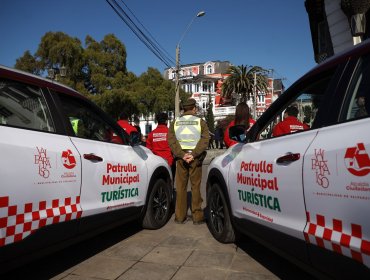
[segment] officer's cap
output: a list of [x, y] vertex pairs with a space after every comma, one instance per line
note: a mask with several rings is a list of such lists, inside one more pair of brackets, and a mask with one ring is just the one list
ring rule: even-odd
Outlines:
[[194, 98], [190, 98], [183, 103], [183, 107], [194, 107], [196, 104], [196, 100]]

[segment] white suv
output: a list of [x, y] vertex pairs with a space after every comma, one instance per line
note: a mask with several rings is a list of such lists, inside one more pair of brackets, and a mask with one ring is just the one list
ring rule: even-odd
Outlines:
[[[226, 153], [214, 159], [208, 168], [207, 189], [207, 205], [208, 227], [215, 238], [221, 242], [234, 242], [237, 231], [252, 237], [281, 253], [304, 267], [309, 267], [312, 272], [347, 279], [370, 278], [370, 131], [370, 42], [366, 42], [317, 66], [296, 82], [271, 105], [243, 138], [244, 128], [236, 127], [230, 130], [230, 137], [242, 142], [229, 148]], [[298, 118], [310, 128], [289, 134], [273, 137], [272, 132], [275, 125], [281, 121], [284, 111], [289, 106], [296, 106], [299, 112]]]
[[55, 82], [5, 67], [0, 66], [0, 176], [1, 180], [0, 195], [0, 267], [10, 267], [14, 264], [20, 264], [32, 254], [49, 251], [68, 243], [85, 234], [105, 230], [113, 226], [136, 219], [140, 220], [145, 228], [156, 229], [164, 226], [172, 214], [173, 188], [171, 172], [165, 160], [153, 154], [145, 147], [138, 145], [134, 134], [130, 137], [110, 118], [95, 105], [77, 92]]

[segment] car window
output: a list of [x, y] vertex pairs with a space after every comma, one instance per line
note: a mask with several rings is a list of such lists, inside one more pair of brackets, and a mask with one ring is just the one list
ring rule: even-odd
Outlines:
[[368, 55], [359, 60], [358, 66], [355, 72], [354, 77], [348, 89], [347, 96], [348, 101], [343, 110], [341, 121], [353, 120], [361, 118], [368, 117], [370, 112], [370, 56]]
[[55, 128], [53, 124], [50, 112], [44, 97], [42, 91], [39, 87], [29, 85], [18, 82], [5, 79], [0, 79], [0, 125], [5, 125], [50, 132], [54, 132]]
[[67, 116], [72, 127], [72, 129], [76, 137], [99, 141], [115, 143], [122, 144], [126, 142], [120, 137], [120, 133], [106, 121], [104, 119], [96, 110], [80, 100], [74, 98], [69, 96], [63, 95], [59, 95], [62, 104], [62, 108], [66, 116]]
[[296, 98], [283, 105], [259, 134], [258, 140], [273, 138], [271, 137], [277, 137], [293, 133], [301, 132], [305, 130], [311, 129], [317, 115], [318, 109], [322, 101], [332, 76], [328, 76], [311, 84], [296, 94]]

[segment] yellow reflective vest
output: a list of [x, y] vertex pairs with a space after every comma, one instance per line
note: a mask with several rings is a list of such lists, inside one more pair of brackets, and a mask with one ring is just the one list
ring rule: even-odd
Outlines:
[[178, 141], [180, 145], [183, 150], [194, 150], [201, 136], [201, 118], [191, 115], [183, 115], [175, 120], [174, 127], [175, 134]]

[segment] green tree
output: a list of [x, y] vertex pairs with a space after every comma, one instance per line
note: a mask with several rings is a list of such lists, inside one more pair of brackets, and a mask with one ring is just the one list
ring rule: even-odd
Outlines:
[[[47, 32], [41, 39], [38, 49], [33, 56], [28, 50], [18, 59], [15, 68], [45, 76], [49, 68], [61, 69], [62, 66], [66, 68], [68, 74], [64, 77], [58, 76], [58, 81], [72, 87], [97, 103], [100, 107], [114, 118], [117, 119], [121, 111], [125, 111], [132, 115], [147, 115], [161, 111], [174, 111], [175, 86], [173, 82], [164, 79], [158, 69], [150, 68], [138, 77], [133, 73], [126, 70], [126, 47], [112, 34], [107, 34], [100, 43], [88, 35], [85, 40], [85, 48], [81, 45], [81, 41], [62, 32]], [[90, 83], [96, 91], [91, 94], [85, 86]], [[189, 96], [182, 90], [180, 95], [183, 100]]]
[[41, 68], [38, 61], [35, 58], [30, 52], [29, 50], [28, 50], [24, 52], [23, 56], [17, 59], [16, 60], [15, 68], [17, 69], [31, 73], [35, 75], [40, 75], [41, 69]]
[[205, 118], [207, 123], [208, 128], [210, 132], [214, 133], [215, 129], [215, 121], [213, 111], [213, 105], [211, 99], [212, 98], [209, 98], [208, 103], [208, 107], [207, 109]]
[[122, 79], [123, 76], [127, 75], [126, 62], [126, 47], [112, 34], [107, 34], [100, 43], [96, 41], [90, 36], [87, 36], [85, 40], [86, 48], [84, 55], [85, 64], [83, 69], [85, 76], [85, 82], [90, 82], [95, 88], [97, 93], [103, 93], [104, 91], [113, 89], [113, 84], [119, 83], [116, 79]]
[[48, 32], [41, 38], [41, 42], [35, 54], [36, 59], [40, 62], [41, 72], [44, 72], [51, 68], [60, 69], [62, 66], [66, 68], [66, 77], [60, 77], [59, 81], [76, 89], [78, 83], [81, 83], [82, 78], [82, 74], [81, 70], [84, 66], [83, 53], [84, 51], [81, 42], [78, 38], [74, 38], [62, 32]]
[[227, 77], [222, 85], [222, 93], [223, 97], [230, 98], [234, 93], [241, 96], [240, 102], [245, 102], [250, 99], [250, 96], [253, 96], [254, 86], [256, 87], [256, 91], [267, 92], [267, 84], [266, 77], [262, 74], [267, 71], [258, 66], [249, 67], [242, 65], [238, 66], [231, 66], [228, 70], [229, 76]]

